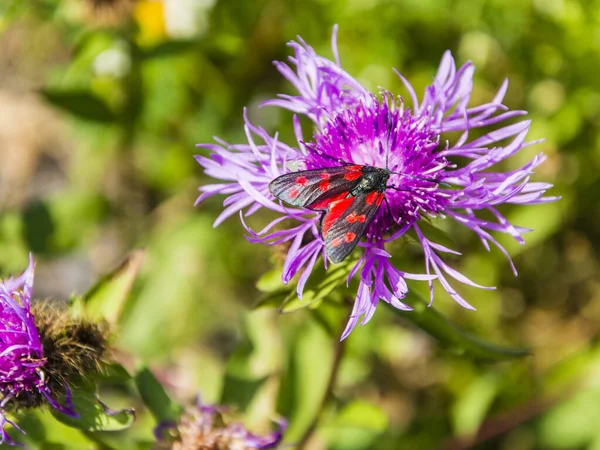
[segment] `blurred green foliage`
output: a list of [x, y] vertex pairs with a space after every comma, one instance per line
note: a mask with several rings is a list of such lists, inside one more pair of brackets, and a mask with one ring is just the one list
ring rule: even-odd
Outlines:
[[[281, 413], [292, 421], [286, 441], [298, 442], [318, 416], [318, 423], [307, 448], [318, 450], [481, 448], [509, 450], [599, 448], [600, 325], [600, 199], [600, 0], [347, 0], [269, 1], [216, 0], [180, 1], [4, 0], [0, 7], [0, 270], [3, 275], [23, 270], [30, 248], [37, 258], [35, 294], [63, 300], [90, 287], [92, 282], [134, 248], [145, 248], [146, 258], [131, 295], [118, 314], [118, 351], [136, 381], [104, 393], [118, 405], [128, 406], [136, 398], [137, 420], [131, 430], [94, 437], [62, 426], [48, 414], [29, 415], [20, 422], [23, 429], [45, 430], [41, 437], [30, 431], [32, 448], [149, 448], [159, 406], [170, 414], [177, 409], [151, 388], [153, 379], [137, 365], [150, 366], [175, 402], [189, 404], [198, 392], [207, 403], [225, 401], [245, 413], [247, 426], [266, 431], [270, 419]], [[332, 399], [322, 406], [342, 324], [348, 312], [343, 298], [321, 303], [316, 289], [314, 307], [285, 314], [266, 308], [252, 309], [278, 280], [256, 282], [276, 265], [279, 257], [264, 246], [248, 244], [235, 217], [214, 229], [212, 223], [222, 207], [219, 197], [193, 208], [197, 185], [207, 182], [193, 158], [194, 144], [211, 142], [214, 135], [234, 143], [243, 142], [242, 108], [247, 105], [251, 119], [293, 143], [290, 115], [272, 108], [257, 108], [261, 101], [292, 90], [270, 63], [290, 55], [285, 43], [299, 34], [324, 56], [329, 56], [332, 24], [339, 23], [339, 50], [344, 68], [372, 90], [379, 86], [406, 95], [392, 69], [397, 67], [420, 92], [430, 82], [443, 52], [449, 48], [461, 63], [472, 59], [477, 66], [473, 102], [488, 101], [506, 76], [511, 81], [505, 103], [512, 109], [527, 109], [533, 122], [530, 139], [547, 139], [515, 157], [515, 166], [542, 150], [549, 156], [536, 177], [553, 183], [563, 201], [537, 207], [507, 207], [503, 211], [513, 223], [534, 229], [522, 247], [503, 239], [521, 273], [515, 279], [500, 252], [486, 252], [472, 233], [440, 223], [464, 255], [454, 266], [479, 283], [499, 286], [495, 292], [459, 287], [477, 311], [464, 311], [441, 291], [436, 292], [436, 309], [466, 332], [491, 342], [532, 349], [526, 358], [491, 364], [446, 350], [407, 320], [389, 309], [379, 307], [373, 320], [347, 338]], [[409, 241], [392, 249], [406, 271], [423, 272], [419, 249]], [[414, 282], [410, 288], [424, 295], [426, 283]], [[249, 223], [263, 224], [268, 218], [258, 213]], [[295, 310], [298, 302], [291, 297], [286, 310]]]

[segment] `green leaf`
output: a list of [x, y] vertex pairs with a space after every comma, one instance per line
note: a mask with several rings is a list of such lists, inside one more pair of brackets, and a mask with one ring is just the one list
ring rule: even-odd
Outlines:
[[52, 408], [43, 408], [39, 409], [22, 411], [19, 415], [18, 424], [28, 434], [24, 435], [11, 428], [8, 430], [10, 434], [17, 442], [24, 443], [26, 447], [37, 450], [56, 449], [72, 450], [90, 447], [91, 439], [85, 434], [86, 432], [76, 428], [57, 420], [52, 412]]
[[295, 283], [284, 285], [281, 280], [282, 267], [276, 267], [260, 277], [256, 284], [257, 289], [264, 293], [253, 307], [256, 309], [266, 307], [279, 308], [285, 303], [289, 301], [295, 293]]
[[133, 409], [127, 409], [113, 410], [109, 408], [99, 400], [91, 389], [72, 389], [72, 399], [75, 411], [79, 414], [80, 418], [72, 418], [51, 408], [52, 415], [59, 421], [65, 424], [78, 429], [88, 431], [114, 431], [126, 429], [132, 425], [135, 419], [135, 413]]
[[269, 293], [276, 292], [280, 290], [284, 287], [284, 291], [289, 291], [289, 287], [288, 287], [282, 283], [281, 279], [282, 267], [277, 267], [263, 274], [259, 279], [256, 284], [257, 289], [262, 292]]
[[44, 89], [41, 93], [46, 100], [53, 105], [79, 118], [102, 123], [113, 122], [117, 119], [115, 115], [104, 102], [103, 100], [88, 91]]
[[544, 415], [540, 422], [539, 429], [541, 440], [541, 445], [546, 448], [563, 449], [583, 448], [592, 442], [600, 439], [600, 431], [598, 427], [598, 417], [600, 413], [600, 390], [596, 385], [577, 393], [554, 407]]
[[282, 312], [289, 312], [306, 306], [317, 307], [318, 303], [327, 298], [333, 293], [338, 294], [338, 288], [345, 289], [346, 279], [351, 268], [357, 261], [353, 258], [349, 259], [340, 264], [330, 267], [327, 272], [322, 266], [317, 272], [312, 274], [303, 291], [303, 296], [301, 300], [295, 296], [289, 301], [281, 307]]
[[144, 403], [156, 420], [157, 422], [170, 421], [176, 422], [181, 412], [181, 407], [174, 403], [169, 397], [163, 387], [148, 368], [144, 367], [136, 373], [135, 382], [138, 390]]
[[270, 292], [260, 297], [254, 306], [254, 309], [265, 308], [281, 308], [284, 304], [288, 302], [296, 295], [295, 291], [286, 286], [285, 286], [275, 291]]
[[453, 406], [452, 411], [452, 418], [454, 423], [455, 435], [463, 437], [469, 437], [474, 435], [480, 427], [490, 406], [498, 393], [499, 387], [498, 379], [491, 374], [490, 376], [482, 376], [462, 389], [459, 396]]
[[430, 306], [413, 290], [408, 294], [409, 304], [413, 306], [414, 311], [402, 311], [389, 306], [396, 314], [407, 319], [438, 341], [441, 346], [452, 353], [484, 361], [503, 361], [530, 355], [530, 351], [526, 349], [504, 347], [486, 342], [472, 335], [450, 321], [444, 316]]
[[125, 303], [131, 291], [134, 282], [144, 261], [144, 253], [141, 249], [132, 252], [117, 268], [100, 278], [92, 287], [88, 292], [83, 295], [82, 300], [86, 313], [95, 318], [103, 318], [113, 324], [118, 322]]
[[[76, 445], [72, 445], [60, 443], [43, 442], [38, 446], [36, 450], [79, 450], [83, 447]], [[111, 449], [101, 448], [101, 450], [113, 450]], [[86, 444], [91, 446], [91, 442]]]
[[258, 378], [260, 379], [240, 378], [230, 374], [226, 374], [220, 403], [230, 405], [235, 405], [241, 410], [246, 410], [257, 392], [268, 378], [269, 377]]
[[324, 432], [328, 438], [330, 444], [327, 448], [343, 450], [354, 450], [371, 448], [374, 441], [387, 429], [388, 421], [386, 414], [376, 405], [363, 401], [354, 401], [347, 405], [343, 409], [336, 418], [333, 424], [324, 426]]
[[332, 339], [321, 326], [312, 321], [306, 321], [300, 331], [294, 339], [290, 360], [279, 396], [277, 410], [290, 421], [289, 428], [285, 436], [287, 442], [296, 442], [302, 437], [320, 410], [325, 398], [329, 395], [327, 388], [333, 365], [334, 355], [334, 346], [339, 345], [339, 337]]
[[314, 298], [313, 295], [305, 296], [300, 300], [294, 292], [293, 294], [287, 296], [280, 308], [280, 313], [289, 313], [297, 311], [306, 308], [313, 308], [318, 307], [321, 301], [321, 298]]
[[127, 369], [120, 364], [115, 362], [111, 363], [105, 364], [104, 363], [102, 371], [92, 375], [94, 381], [104, 384], [108, 383], [113, 384], [120, 384], [129, 381], [132, 377], [127, 370]]
[[278, 342], [278, 332], [274, 322], [274, 311], [258, 310], [243, 315], [243, 333], [245, 337], [228, 359], [220, 403], [235, 405], [241, 410], [247, 410], [253, 400], [260, 389], [273, 373], [279, 371], [281, 363], [281, 354]]
[[261, 278], [257, 284], [257, 288], [266, 293], [257, 303], [256, 307], [279, 306], [281, 313], [287, 313], [308, 307], [316, 309], [323, 300], [340, 300], [342, 291], [347, 290], [346, 285], [347, 276], [352, 267], [356, 264], [357, 259], [350, 257], [340, 264], [330, 266], [328, 271], [321, 265], [316, 266], [306, 284], [304, 288], [302, 298], [298, 298], [296, 291], [297, 277], [287, 285], [283, 285], [280, 280], [281, 274], [281, 268], [274, 269]]

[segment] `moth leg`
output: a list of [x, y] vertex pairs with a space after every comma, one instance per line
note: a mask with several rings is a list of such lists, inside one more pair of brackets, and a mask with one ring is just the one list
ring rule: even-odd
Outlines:
[[400, 224], [396, 219], [394, 216], [386, 196], [384, 198], [387, 208], [388, 212], [390, 216], [396, 225], [400, 226]]

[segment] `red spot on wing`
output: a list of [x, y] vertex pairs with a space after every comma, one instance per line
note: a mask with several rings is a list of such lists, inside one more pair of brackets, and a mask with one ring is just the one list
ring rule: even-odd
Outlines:
[[351, 181], [355, 180], [361, 177], [362, 175], [362, 170], [363, 166], [359, 165], [348, 165], [350, 166], [345, 166], [344, 169], [348, 172], [344, 175], [344, 179]]
[[334, 223], [336, 223], [354, 200], [354, 197], [348, 197], [331, 203], [328, 211], [324, 217], [322, 223], [322, 233], [323, 237], [326, 237], [329, 230]]
[[308, 181], [307, 177], [304, 176], [300, 176], [296, 178], [296, 185], [301, 186], [305, 186]]
[[363, 215], [358, 215], [354, 212], [353, 212], [347, 216], [346, 219], [349, 223], [360, 222], [360, 223], [364, 223], [366, 219], [366, 215], [362, 214]]
[[292, 187], [289, 191], [288, 195], [289, 197], [289, 198], [293, 199], [297, 198], [300, 192], [296, 187]]
[[348, 243], [352, 242], [356, 237], [356, 234], [352, 232], [347, 232], [344, 237], [345, 241]]
[[349, 172], [361, 172], [363, 167], [364, 166], [358, 165], [348, 165], [350, 166], [345, 166], [345, 169]]
[[329, 243], [329, 247], [334, 248], [339, 246], [343, 243], [343, 239], [341, 237], [337, 237], [334, 239]]
[[327, 172], [323, 172], [320, 174], [320, 178], [324, 180], [327, 180], [331, 178], [331, 174]]
[[361, 177], [362, 176], [362, 172], [358, 171], [360, 172], [351, 172], [347, 173], [344, 175], [344, 179], [351, 181], [355, 180]]
[[320, 182], [319, 187], [319, 188], [323, 193], [328, 191], [330, 187], [330, 183], [328, 180], [324, 180]]
[[378, 208], [381, 204], [385, 196], [385, 194], [377, 191], [373, 191], [366, 196], [365, 201], [367, 205], [372, 205], [374, 202]]
[[380, 193], [377, 191], [373, 191], [366, 196], [365, 201], [367, 205], [371, 205], [375, 202], [377, 198]]
[[321, 200], [312, 204], [308, 205], [309, 208], [315, 210], [326, 210], [329, 206], [332, 203], [340, 200], [346, 197], [348, 194], [347, 192], [343, 192], [339, 194], [331, 197], [329, 197]]

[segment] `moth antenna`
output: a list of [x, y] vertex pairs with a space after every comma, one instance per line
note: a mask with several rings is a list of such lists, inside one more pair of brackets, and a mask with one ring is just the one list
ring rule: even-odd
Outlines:
[[384, 197], [384, 201], [385, 200], [388, 212], [393, 221], [396, 225], [400, 225], [400, 224], [395, 218], [392, 212], [391, 208], [387, 199], [387, 197]]
[[414, 190], [412, 189], [407, 189], [399, 188], [395, 186], [386, 186], [386, 189], [392, 189], [398, 191], [407, 192], [411, 192]]
[[391, 172], [389, 173], [396, 174], [402, 176], [420, 180], [423, 181], [435, 183], [446, 187], [450, 187], [451, 186], [447, 183], [443, 182], [430, 178], [416, 176], [399, 172]]

